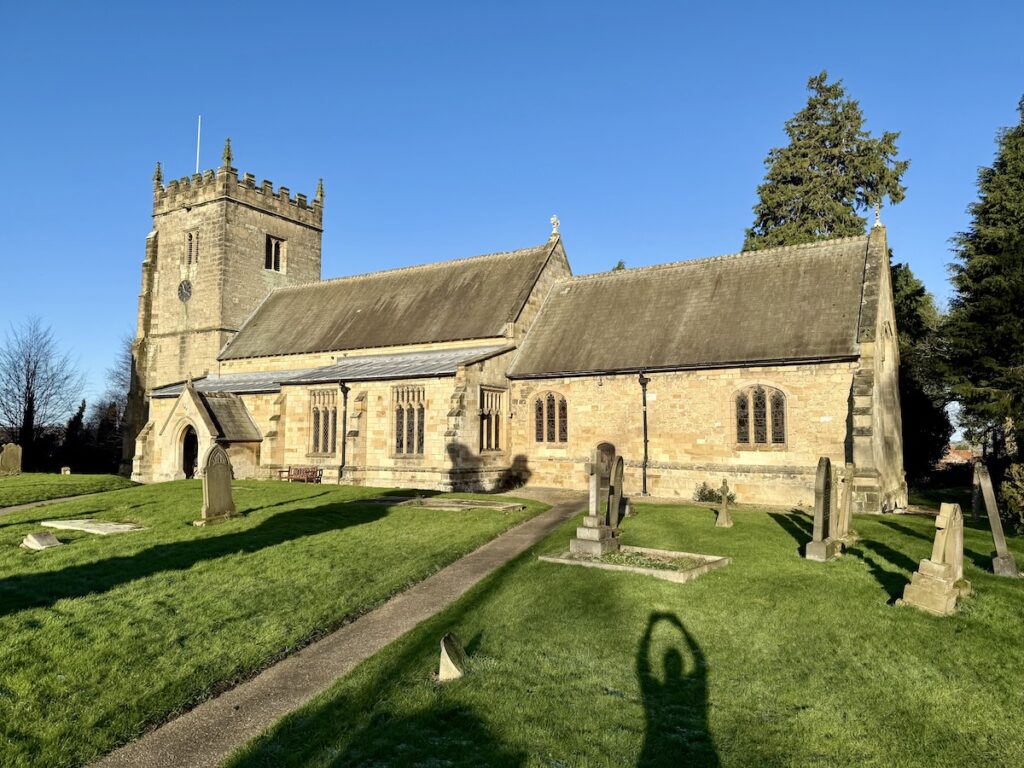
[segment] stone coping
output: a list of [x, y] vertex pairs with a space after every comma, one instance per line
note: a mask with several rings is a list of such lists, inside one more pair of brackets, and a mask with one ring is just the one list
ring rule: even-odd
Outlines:
[[731, 563], [731, 558], [692, 553], [622, 545], [617, 551], [672, 559], [686, 557], [700, 561], [701, 565], [682, 571], [665, 570], [598, 562], [570, 557], [568, 552], [555, 556], [539, 556], [539, 561], [588, 567], [606, 570], [636, 573], [676, 583], [686, 583], [712, 570], [723, 567]]

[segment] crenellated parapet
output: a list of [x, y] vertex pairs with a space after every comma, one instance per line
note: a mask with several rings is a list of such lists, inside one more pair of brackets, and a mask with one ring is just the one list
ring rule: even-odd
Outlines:
[[317, 192], [311, 201], [305, 194], [297, 193], [293, 195], [288, 187], [280, 186], [275, 189], [272, 181], [264, 180], [257, 185], [255, 175], [246, 173], [239, 179], [238, 170], [230, 165], [232, 157], [227, 147], [224, 158], [226, 162], [218, 168], [164, 182], [161, 168], [158, 163], [154, 178], [153, 216], [157, 216], [184, 208], [190, 208], [223, 199], [228, 199], [274, 213], [283, 217], [317, 229], [322, 229], [323, 196], [322, 180], [318, 183]]

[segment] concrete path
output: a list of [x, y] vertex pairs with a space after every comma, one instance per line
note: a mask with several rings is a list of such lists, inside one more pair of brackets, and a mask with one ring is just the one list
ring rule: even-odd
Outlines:
[[173, 767], [204, 768], [218, 766], [235, 750], [259, 735], [285, 714], [299, 708], [366, 659], [425, 620], [447, 607], [483, 578], [541, 540], [557, 526], [581, 510], [587, 502], [582, 494], [552, 494], [553, 508], [499, 536], [439, 572], [392, 598], [387, 603], [262, 672], [255, 678], [208, 701], [94, 763], [95, 768], [169, 768]]
[[[110, 492], [112, 491], [98, 491], [64, 497], [31, 502], [23, 504], [5, 507], [0, 507], [0, 516], [44, 506], [55, 504]], [[121, 489], [112, 489], [115, 490], [123, 490]]]

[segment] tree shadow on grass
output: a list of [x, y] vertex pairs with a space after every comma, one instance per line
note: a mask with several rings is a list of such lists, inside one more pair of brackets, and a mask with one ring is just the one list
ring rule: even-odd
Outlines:
[[72, 566], [56, 571], [18, 575], [0, 580], [0, 617], [26, 609], [54, 605], [58, 600], [106, 592], [118, 586], [162, 572], [185, 570], [201, 562], [235, 554], [247, 554], [305, 537], [372, 522], [386, 516], [386, 509], [370, 508], [356, 500], [293, 510], [279, 513], [252, 528], [215, 535], [157, 545], [128, 556], [112, 557], [99, 561]]
[[[637, 655], [637, 671], [645, 709], [646, 731], [638, 768], [697, 766], [712, 768], [719, 766], [719, 760], [708, 726], [708, 693], [706, 660], [700, 647], [675, 614], [656, 612], [651, 615]], [[663, 653], [661, 662], [662, 676], [658, 676], [651, 658], [654, 629], [664, 623], [680, 635]]]
[[799, 555], [803, 556], [806, 544], [812, 540], [813, 526], [813, 521], [804, 515], [795, 512], [785, 513], [768, 513], [770, 517], [793, 537], [798, 546], [797, 551]]

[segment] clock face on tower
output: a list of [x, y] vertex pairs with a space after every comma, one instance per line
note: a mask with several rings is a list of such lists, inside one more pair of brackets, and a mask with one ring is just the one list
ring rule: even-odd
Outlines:
[[178, 287], [178, 297], [183, 302], [188, 302], [192, 295], [192, 283], [188, 280], [183, 280]]

